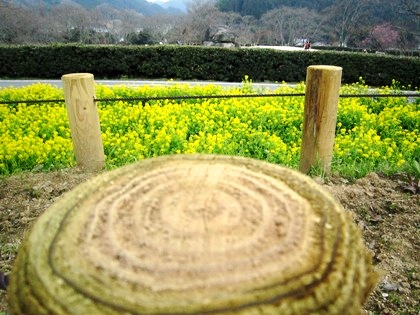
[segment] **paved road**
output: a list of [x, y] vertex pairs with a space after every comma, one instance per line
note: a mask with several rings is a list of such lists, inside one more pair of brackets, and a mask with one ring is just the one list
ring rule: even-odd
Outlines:
[[[153, 80], [95, 80], [96, 83], [101, 84], [112, 86], [113, 85], [140, 86], [142, 85], [157, 86], [161, 85], [165, 86], [169, 86], [178, 83], [183, 83], [191, 85], [203, 85], [214, 84], [226, 87], [226, 88], [240, 86], [243, 84], [240, 82], [224, 82], [202, 81], [175, 81]], [[0, 88], [13, 87], [22, 87], [37, 83], [41, 83], [50, 84], [58, 87], [62, 87], [62, 83], [61, 80], [0, 80]], [[278, 87], [281, 84], [269, 83], [253, 83], [252, 85], [257, 88], [268, 88], [272, 90]]]

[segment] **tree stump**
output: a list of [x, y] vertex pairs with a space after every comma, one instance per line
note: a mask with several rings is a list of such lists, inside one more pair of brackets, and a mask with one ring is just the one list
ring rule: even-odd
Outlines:
[[236, 157], [197, 155], [178, 155], [150, 159], [102, 174], [77, 187], [54, 204], [39, 218], [21, 245], [12, 273], [9, 294], [11, 314], [166, 314], [360, 314], [362, 305], [378, 280], [358, 229], [349, 216], [331, 196], [308, 177], [293, 170], [256, 160]]

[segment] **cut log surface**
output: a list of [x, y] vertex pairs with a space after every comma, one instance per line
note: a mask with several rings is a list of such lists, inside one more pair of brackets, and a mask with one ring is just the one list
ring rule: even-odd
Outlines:
[[359, 231], [350, 217], [332, 197], [308, 177], [292, 170], [257, 160], [235, 157], [200, 155], [178, 155], [150, 159], [99, 175], [66, 194], [39, 218], [22, 244], [12, 273], [9, 294], [11, 314], [277, 314], [360, 314], [362, 305], [375, 284], [376, 277]]

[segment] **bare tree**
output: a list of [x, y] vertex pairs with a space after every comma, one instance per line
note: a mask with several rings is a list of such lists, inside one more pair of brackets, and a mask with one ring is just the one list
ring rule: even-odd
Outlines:
[[200, 44], [205, 40], [207, 30], [220, 25], [223, 24], [223, 15], [216, 7], [216, 0], [189, 0], [187, 3], [187, 7], [188, 13], [186, 17], [182, 26], [181, 37], [182, 35], [182, 41], [187, 43]]
[[279, 7], [279, 9], [275, 9], [268, 12], [262, 17], [264, 27], [270, 35], [272, 44], [289, 45], [294, 45], [297, 40], [302, 39], [310, 39], [312, 40], [320, 37], [319, 33], [319, 29], [321, 21], [319, 14], [315, 11], [304, 8]]
[[166, 43], [171, 40], [171, 36], [170, 32], [176, 25], [178, 23], [185, 17], [164, 15], [159, 15], [157, 16], [143, 16], [141, 19], [142, 27], [150, 32], [152, 37], [155, 42]]
[[398, 30], [400, 35], [398, 48], [403, 49], [417, 49], [420, 45], [420, 3], [416, 0], [400, 0], [395, 3], [394, 10], [395, 14], [390, 22]]
[[403, 9], [407, 11], [408, 13], [414, 15], [418, 20], [420, 17], [420, 4], [418, 0], [402, 0], [402, 5]]
[[347, 46], [347, 43], [352, 35], [359, 26], [359, 22], [361, 22], [363, 16], [367, 11], [370, 0], [336, 0], [332, 6], [327, 9], [326, 22], [330, 24], [333, 28], [337, 37], [338, 42], [340, 46]]
[[260, 25], [259, 20], [252, 16], [244, 16], [242, 17], [238, 15], [237, 23], [231, 26], [231, 27], [237, 35], [237, 40], [238, 44], [242, 45], [246, 45], [259, 44], [262, 37], [262, 34]]
[[32, 43], [36, 42], [36, 35], [41, 26], [39, 19], [35, 16], [36, 14], [27, 9], [20, 7], [15, 7], [10, 3], [6, 6], [0, 6], [0, 42], [15, 44], [24, 43]]
[[62, 37], [64, 41], [69, 42], [82, 42], [86, 39], [87, 33], [90, 27], [90, 19], [86, 10], [81, 7], [72, 5], [65, 4], [61, 4], [52, 8], [51, 12], [55, 19], [56, 26], [58, 31]]
[[286, 45], [286, 19], [285, 14], [286, 16], [286, 10], [280, 8], [278, 9], [272, 10], [263, 15], [262, 19], [264, 27], [269, 33], [273, 41], [273, 44], [278, 45]]

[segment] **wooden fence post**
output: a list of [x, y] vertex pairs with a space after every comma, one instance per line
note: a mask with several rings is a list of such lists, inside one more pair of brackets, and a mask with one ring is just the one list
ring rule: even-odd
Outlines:
[[300, 171], [307, 174], [312, 166], [319, 166], [327, 175], [330, 173], [334, 142], [337, 116], [339, 93], [341, 83], [342, 67], [318, 65], [320, 66], [309, 66], [307, 70], [305, 101], [303, 131], [300, 164]]
[[94, 79], [92, 74], [86, 73], [77, 73], [64, 75], [61, 78], [63, 83], [64, 93], [74, 150], [78, 166], [89, 171], [94, 171], [102, 169], [105, 163], [105, 159], [100, 127], [98, 111], [96, 102], [94, 101], [95, 93]]
[[68, 192], [41, 215], [22, 242], [14, 266], [8, 291], [10, 312], [15, 315], [52, 314], [219, 314], [315, 314], [348, 315], [362, 315], [362, 306], [379, 280], [379, 275], [371, 262], [372, 256], [365, 246], [359, 230], [349, 213], [325, 190], [308, 177], [292, 169], [250, 158], [215, 155], [176, 154], [142, 160], [99, 175]]

